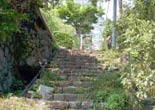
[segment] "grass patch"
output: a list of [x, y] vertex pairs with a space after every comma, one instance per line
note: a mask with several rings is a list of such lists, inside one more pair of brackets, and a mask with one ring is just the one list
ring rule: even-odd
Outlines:
[[0, 110], [43, 110], [47, 108], [43, 105], [41, 104], [40, 104], [33, 100], [22, 98], [15, 97], [11, 97], [9, 98], [0, 98]]
[[56, 73], [49, 70], [47, 70], [43, 72], [40, 77], [44, 80], [50, 81], [51, 79], [53, 81], [62, 80]]
[[[128, 107], [127, 106], [127, 98], [126, 98], [123, 86], [121, 83], [121, 76], [119, 72], [110, 72], [108, 71], [102, 75], [95, 81], [94, 82], [90, 90], [89, 95], [89, 99], [90, 97], [93, 101], [94, 99], [95, 104], [94, 106], [94, 110], [128, 110], [124, 108]], [[103, 102], [104, 103], [104, 107], [102, 107], [99, 105]]]
[[122, 93], [114, 93], [110, 95], [109, 96], [106, 101], [105, 106], [105, 110], [126, 110], [126, 106], [127, 102], [126, 104], [126, 98], [124, 94]]
[[[107, 73], [103, 73], [103, 75], [102, 75], [95, 81], [94, 82], [92, 85], [92, 87], [90, 89], [91, 93], [90, 91], [90, 96], [93, 100], [94, 98], [97, 99], [97, 101], [104, 101], [109, 95], [110, 94], [114, 92], [120, 92], [123, 88], [122, 84], [121, 83], [120, 74], [117, 72], [113, 73], [109, 72], [105, 72]], [[103, 100], [99, 100], [98, 98], [99, 97]], [[102, 98], [100, 97], [102, 93], [102, 96], [103, 94]]]

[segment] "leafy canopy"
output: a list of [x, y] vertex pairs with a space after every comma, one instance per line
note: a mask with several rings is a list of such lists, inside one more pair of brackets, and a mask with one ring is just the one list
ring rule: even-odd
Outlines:
[[21, 14], [16, 11], [16, 10], [8, 8], [10, 6], [8, 1], [6, 0], [1, 0], [0, 5], [0, 39], [2, 40], [6, 40], [11, 34], [12, 33], [16, 31], [19, 31], [18, 24], [19, 23], [18, 20], [20, 19], [21, 15]]
[[103, 13], [96, 7], [92, 5], [80, 6], [82, 5], [77, 4], [72, 0], [67, 0], [66, 4], [63, 4], [58, 7], [58, 11], [60, 18], [62, 18], [63, 19], [65, 23], [72, 25], [74, 28], [75, 26], [76, 31], [78, 35], [89, 33], [91, 29], [93, 29], [92, 23], [96, 23], [99, 15], [100, 17]]
[[76, 32], [75, 33], [75, 28], [73, 26], [66, 24], [63, 23], [62, 19], [59, 18], [57, 14], [57, 9], [52, 9], [51, 7], [51, 9], [47, 11], [48, 10], [42, 10], [42, 14], [43, 14], [47, 22], [48, 26], [50, 29], [53, 35], [54, 39], [59, 47], [60, 46], [61, 46], [69, 48], [77, 48], [78, 46], [78, 41], [77, 41], [78, 39], [75, 34]]

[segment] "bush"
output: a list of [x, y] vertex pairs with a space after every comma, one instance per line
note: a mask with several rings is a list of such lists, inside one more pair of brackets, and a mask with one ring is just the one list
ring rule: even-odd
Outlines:
[[56, 41], [58, 46], [62, 46], [70, 49], [73, 48], [77, 48], [78, 46], [78, 37], [76, 36], [74, 36], [68, 33], [64, 33], [58, 32], [56, 33], [55, 31], [54, 35], [55, 41]]
[[126, 106], [126, 98], [124, 94], [120, 93], [114, 93], [112, 94], [108, 97], [106, 101], [105, 108], [107, 110], [125, 110]]
[[98, 91], [96, 95], [96, 101], [99, 102], [105, 101], [106, 99], [109, 95], [110, 94], [106, 91]]
[[121, 65], [119, 65], [120, 61], [119, 60], [120, 54], [117, 50], [113, 51], [115, 50], [108, 50], [104, 51], [104, 63], [107, 64], [105, 65], [109, 67], [110, 70], [112, 67], [117, 67]]
[[151, 13], [155, 11], [155, 1], [141, 1], [137, 0], [136, 2], [135, 0], [135, 4], [134, 8], [129, 11], [125, 12], [121, 17], [118, 22], [117, 28], [118, 32], [118, 45], [120, 50], [125, 51], [127, 52], [130, 57], [129, 61], [129, 65], [127, 65], [126, 70], [123, 75], [122, 83], [124, 86], [131, 100], [134, 110], [136, 110], [138, 103], [146, 99], [154, 100], [155, 96], [155, 56], [154, 58], [155, 52], [154, 46], [155, 42], [155, 32], [154, 28], [155, 26], [154, 18], [154, 14]]
[[131, 108], [129, 107], [130, 103], [128, 100], [128, 98], [125, 93], [125, 91], [122, 84], [121, 83], [121, 76], [120, 72], [110, 72], [108, 71], [101, 76], [93, 83], [92, 88], [90, 95], [90, 98], [94, 100], [94, 110], [130, 110]]
[[91, 87], [92, 91], [91, 89], [92, 92], [90, 94], [90, 98], [91, 98], [96, 102], [104, 102], [110, 95], [111, 94], [116, 93], [120, 93], [124, 92], [124, 90], [121, 83], [120, 74], [117, 72], [114, 73], [108, 72], [106, 74], [105, 72], [102, 76], [101, 75], [99, 79], [94, 82], [92, 88]]
[[155, 40], [155, 32], [154, 28], [155, 26], [155, 22], [153, 21], [142, 20], [142, 19], [137, 18], [136, 19], [134, 15], [129, 15], [126, 21], [128, 20], [128, 28], [125, 29], [120, 39], [121, 41], [121, 43], [120, 48], [127, 51], [127, 53], [129, 53], [130, 58], [128, 68], [129, 71], [125, 71], [123, 75], [123, 80], [122, 82], [124, 86], [130, 95], [135, 97], [135, 101], [138, 99], [140, 101], [144, 100], [145, 98], [154, 99], [155, 95], [155, 70], [155, 56], [154, 58], [155, 52], [154, 48]]

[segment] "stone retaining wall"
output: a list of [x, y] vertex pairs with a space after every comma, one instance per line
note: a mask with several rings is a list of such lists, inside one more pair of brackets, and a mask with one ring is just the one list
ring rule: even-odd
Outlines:
[[[31, 31], [29, 32], [33, 32], [33, 35], [32, 33], [28, 33], [27, 37], [29, 37], [37, 47], [33, 48], [32, 50], [26, 58], [25, 61], [18, 61], [19, 63], [18, 67], [19, 66], [27, 65], [32, 66], [36, 66], [40, 65], [40, 62], [44, 62], [53, 54], [52, 52], [55, 47], [54, 46], [55, 44], [52, 38], [52, 36], [38, 8], [35, 8], [34, 6], [33, 12], [34, 10], [34, 15], [32, 15], [32, 19], [30, 22], [30, 23], [27, 21], [26, 25], [22, 25], [21, 29], [22, 28], [28, 28], [26, 29]], [[17, 74], [15, 70], [16, 70], [15, 67], [16, 66], [14, 57], [15, 58], [14, 54], [18, 54], [18, 48], [14, 50], [13, 44], [5, 46], [3, 46], [0, 42], [0, 92], [8, 91], [11, 86], [12, 85], [15, 74]], [[22, 34], [15, 33], [12, 37], [23, 37]], [[20, 45], [20, 39], [19, 41], [15, 41], [14, 43], [19, 43]], [[29, 24], [34, 26], [32, 26], [30, 30], [30, 28]], [[18, 36], [15, 35], [17, 34]], [[32, 22], [33, 20], [33, 24]], [[10, 50], [12, 51], [9, 51]]]

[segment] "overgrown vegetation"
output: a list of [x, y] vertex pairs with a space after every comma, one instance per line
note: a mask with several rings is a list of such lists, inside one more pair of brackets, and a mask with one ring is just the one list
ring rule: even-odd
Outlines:
[[56, 8], [52, 8], [52, 6], [49, 10], [45, 9], [42, 10], [43, 16], [44, 14], [45, 20], [46, 20], [48, 25], [50, 29], [52, 34], [53, 34], [55, 42], [56, 42], [58, 46], [60, 46], [68, 48], [78, 48], [79, 42], [78, 38], [75, 33], [76, 33], [74, 27], [70, 25], [65, 24], [62, 19], [61, 20], [58, 16], [58, 13]]
[[9, 97], [11, 98], [7, 98], [3, 99], [5, 98], [0, 98], [0, 110], [42, 110], [46, 109], [46, 105], [45, 107], [44, 103], [43, 101], [41, 105], [41, 101], [40, 103], [36, 101], [29, 99], [20, 98], [14, 97]]
[[[40, 0], [26, 0], [22, 2], [17, 0], [1, 0], [0, 5], [0, 29], [1, 27], [0, 34], [0, 47], [2, 63], [3, 63], [1, 68], [0, 69], [0, 76], [1, 74], [0, 83], [0, 91], [5, 92], [11, 91], [10, 90], [10, 88], [17, 89], [17, 84], [16, 84], [12, 84], [17, 82], [17, 78], [21, 78], [18, 72], [19, 66], [24, 65], [28, 65], [27, 61], [25, 60], [32, 55], [32, 52], [37, 51], [37, 56], [39, 53], [39, 48], [43, 45], [40, 45], [40, 41], [39, 37], [38, 30], [36, 30], [35, 24], [34, 22], [38, 19], [39, 15], [38, 16], [37, 9], [40, 7], [46, 6], [46, 2], [44, 0], [44, 2]], [[53, 41], [50, 42], [51, 50], [56, 48]], [[51, 2], [55, 1], [56, 0], [52, 0]], [[39, 38], [36, 40], [34, 39]], [[14, 86], [15, 85], [15, 87], [11, 87]], [[58, 2], [53, 2], [56, 3]]]
[[[136, 110], [141, 110], [143, 105], [146, 100], [149, 101], [154, 101], [155, 99], [155, 91], [154, 93], [155, 87], [155, 77], [154, 73], [155, 69], [154, 67], [155, 63], [155, 56], [154, 58], [155, 53], [154, 49], [155, 37], [155, 33], [154, 28], [155, 24], [154, 19], [155, 1], [153, 0], [137, 0], [133, 2], [132, 6], [126, 5], [124, 5], [123, 10], [123, 11], [120, 18], [117, 23], [117, 30], [118, 34], [117, 41], [118, 49], [117, 51], [119, 55], [121, 60], [125, 59], [127, 64], [121, 65], [122, 62], [120, 62], [121, 67], [123, 67], [121, 73], [122, 82], [123, 86], [125, 89], [125, 93], [127, 93], [130, 100], [128, 101], [132, 103], [130, 108]], [[110, 25], [106, 26], [105, 25], [105, 30], [103, 36], [105, 35], [108, 36], [106, 34], [111, 27], [107, 27]], [[107, 47], [107, 43], [103, 46]], [[109, 56], [113, 56], [113, 53], [112, 55]]]
[[0, 5], [0, 30], [1, 28], [0, 33], [1, 38], [0, 36], [1, 41], [8, 41], [8, 39], [10, 39], [13, 32], [15, 32], [19, 31], [19, 26], [18, 28], [19, 24], [18, 26], [19, 22], [19, 20], [22, 19], [22, 14], [17, 12], [15, 9], [8, 8], [9, 4], [9, 1], [5, 0], [1, 0]]
[[134, 8], [130, 8], [126, 10], [120, 19], [117, 25], [118, 28], [117, 28], [119, 35], [118, 39], [119, 51], [123, 51], [127, 53], [129, 57], [129, 63], [126, 67], [122, 76], [122, 83], [124, 86], [126, 91], [129, 95], [132, 100], [130, 100], [132, 103], [134, 110], [138, 110], [142, 109], [138, 106], [142, 105], [142, 102], [146, 100], [150, 100], [151, 101], [155, 99], [155, 91], [154, 93], [155, 87], [155, 72], [154, 74], [155, 68], [154, 69], [155, 60], [155, 56], [154, 58], [155, 53], [154, 49], [155, 37], [155, 33], [154, 28], [155, 24], [154, 19], [155, 15], [151, 12], [154, 12], [155, 1], [154, 0], [142, 1], [138, 0], [134, 2]]
[[[90, 94], [90, 98], [92, 98], [93, 99], [95, 103], [94, 108], [94, 110], [130, 110], [126, 108], [128, 108], [128, 98], [126, 96], [125, 91], [122, 84], [121, 83], [121, 76], [120, 72], [113, 72], [107, 71], [107, 72], [100, 76], [93, 84], [91, 88], [94, 89], [89, 91], [91, 91]], [[104, 103], [104, 106], [101, 106], [102, 103]]]
[[[129, 97], [128, 92], [126, 92], [126, 89], [122, 83], [122, 69], [125, 65], [121, 63], [121, 62], [120, 58], [122, 54], [117, 50], [110, 50], [106, 49], [108, 50], [104, 51], [104, 58], [99, 60], [101, 64], [105, 64], [106, 68], [106, 71], [99, 76], [93, 83], [91, 87], [92, 89], [89, 90], [90, 94], [89, 92], [90, 96], [89, 97], [94, 100], [94, 110], [133, 110], [132, 106], [132, 102], [130, 102], [130, 98]], [[118, 70], [116, 69], [119, 68]]]
[[[78, 48], [80, 44], [79, 45], [80, 39], [79, 37], [83, 36], [87, 36], [91, 31], [92, 28], [93, 30], [93, 26], [92, 24], [97, 22], [98, 17], [102, 15], [103, 13], [101, 10], [94, 5], [90, 4], [84, 5], [86, 6], [81, 6], [81, 5], [72, 0], [67, 0], [66, 3], [62, 2], [57, 6], [55, 7], [50, 7], [50, 10], [46, 11], [48, 10], [46, 9], [42, 11], [45, 18], [50, 29], [53, 34], [58, 46], [62, 46], [68, 48]], [[92, 2], [91, 0], [90, 2]]]

